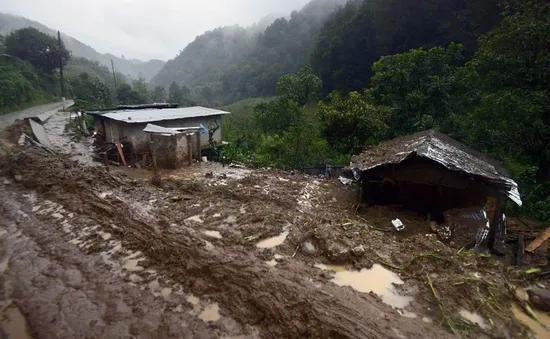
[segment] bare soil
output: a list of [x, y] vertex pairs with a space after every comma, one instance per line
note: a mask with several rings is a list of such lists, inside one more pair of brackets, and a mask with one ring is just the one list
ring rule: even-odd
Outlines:
[[[402, 214], [372, 218], [372, 213], [356, 212], [353, 204], [356, 192], [335, 182], [280, 171], [230, 168], [215, 164], [200, 164], [178, 171], [162, 171], [162, 188], [150, 184], [152, 174], [144, 170], [113, 168], [109, 174], [101, 167], [90, 167], [61, 154], [53, 155], [31, 147], [14, 147], [0, 154], [0, 298], [4, 310], [16, 308], [25, 318], [17, 335], [38, 338], [260, 338], [380, 338], [525, 337], [526, 331], [509, 312], [514, 299], [512, 287], [527, 283], [521, 274], [486, 255], [476, 255], [448, 247], [426, 228], [402, 235], [385, 228], [380, 218], [411, 218]], [[406, 310], [396, 310], [385, 304], [374, 293], [361, 293], [349, 287], [340, 287], [331, 282], [332, 273], [313, 267], [317, 263], [350, 265], [360, 270], [379, 263], [399, 274], [406, 284], [399, 286], [400, 292], [416, 298]], [[462, 308], [478, 313], [492, 324], [490, 329], [484, 329], [461, 318], [459, 312]], [[284, 242], [275, 248], [257, 248], [258, 242], [285, 232], [289, 234]], [[403, 311], [414, 312], [417, 318], [403, 317]], [[274, 259], [278, 264], [273, 267], [265, 263]]]

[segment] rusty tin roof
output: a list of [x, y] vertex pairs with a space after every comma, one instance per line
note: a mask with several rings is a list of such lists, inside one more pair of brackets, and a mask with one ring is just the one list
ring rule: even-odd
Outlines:
[[476, 177], [480, 177], [503, 192], [513, 201], [521, 206], [522, 203], [517, 184], [499, 162], [481, 153], [476, 151], [441, 133], [434, 130], [427, 130], [381, 143], [382, 144], [366, 150], [359, 155], [352, 157], [350, 168], [358, 180], [362, 172], [381, 166], [389, 164], [397, 164], [413, 156], [428, 158], [444, 166], [450, 170], [462, 172]]

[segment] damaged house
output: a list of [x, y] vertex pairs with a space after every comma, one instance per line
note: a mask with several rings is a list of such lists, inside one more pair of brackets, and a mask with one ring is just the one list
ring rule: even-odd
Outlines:
[[[505, 216], [500, 210], [500, 199], [505, 196], [518, 205], [522, 204], [517, 184], [497, 161], [471, 149], [445, 135], [434, 130], [429, 130], [385, 142], [353, 157], [350, 166], [341, 178], [342, 183], [356, 182], [359, 186], [361, 202], [370, 205], [397, 205], [423, 213], [427, 216], [426, 226], [437, 232], [443, 239], [451, 241], [465, 238], [475, 242], [472, 246], [484, 245], [494, 249], [495, 239], [503, 237], [506, 231]], [[406, 228], [406, 221], [400, 221], [395, 224], [404, 223]]]
[[112, 144], [125, 149], [124, 154], [118, 150], [123, 163], [127, 164], [125, 157], [131, 156], [136, 163], [146, 158], [153, 151], [155, 153], [159, 168], [178, 168], [188, 163], [193, 159], [200, 160], [203, 150], [210, 148], [211, 142], [216, 145], [222, 145], [222, 116], [230, 113], [224, 111], [199, 106], [182, 108], [167, 104], [153, 104], [155, 105], [131, 106], [121, 106], [117, 109], [101, 111], [88, 111], [84, 113], [93, 117], [96, 136], [96, 145]]

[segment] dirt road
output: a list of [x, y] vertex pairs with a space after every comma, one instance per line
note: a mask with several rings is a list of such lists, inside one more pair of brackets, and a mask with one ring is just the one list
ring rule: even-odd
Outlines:
[[[14, 338], [343, 338], [452, 338], [456, 335], [477, 337], [524, 337], [526, 331], [505, 312], [491, 313], [490, 307], [505, 310], [508, 301], [503, 283], [512, 273], [488, 257], [460, 254], [433, 238], [421, 233], [398, 237], [378, 230], [351, 213], [350, 200], [356, 195], [336, 183], [284, 172], [221, 167], [215, 164], [203, 164], [177, 171], [164, 171], [162, 188], [150, 185], [150, 173], [145, 170], [113, 168], [110, 174], [100, 167], [91, 167], [71, 159], [72, 155], [55, 155], [30, 147], [0, 152], [0, 300], [3, 311], [3, 331]], [[480, 312], [495, 325], [491, 328], [483, 322], [461, 320], [461, 308]], [[440, 300], [436, 299], [425, 282], [427, 275]], [[394, 267], [396, 274], [377, 264]], [[377, 272], [367, 280], [361, 275]]]
[[[0, 115], [0, 127], [5, 126], [12, 124], [15, 120], [27, 118], [36, 116], [45, 112], [51, 111], [59, 109], [63, 107], [63, 102], [55, 102], [57, 103], [46, 104], [32, 107], [22, 110], [10, 113], [4, 115]], [[72, 106], [75, 103], [71, 100], [67, 100], [64, 104], [68, 107]]]
[[[161, 210], [187, 208], [184, 204], [164, 205], [176, 191], [201, 190], [200, 185], [192, 184], [157, 192], [142, 183], [133, 188], [130, 179], [112, 178], [100, 169], [89, 169], [78, 166], [64, 170], [69, 163], [38, 154], [20, 154], [11, 164], [28, 163], [20, 172], [21, 182], [5, 182], [0, 197], [4, 248], [7, 267], [3, 275], [5, 295], [16, 304], [28, 321], [31, 335], [38, 338], [62, 337], [73, 338], [86, 336], [95, 338], [118, 337], [222, 337], [226, 336], [399, 338], [403, 335], [441, 338], [449, 335], [430, 324], [402, 317], [376, 297], [327, 283], [328, 274], [299, 260], [294, 260], [284, 250], [280, 268], [269, 267], [262, 258], [270, 256], [271, 251], [242, 245], [232, 241], [240, 231], [227, 232], [227, 239], [209, 236], [200, 229], [200, 220], [220, 214], [228, 222], [234, 220], [228, 214], [236, 203], [241, 204], [245, 196], [223, 197], [227, 192], [223, 186], [214, 186], [228, 206], [199, 217], [191, 214], [208, 207], [211, 201], [198, 199], [186, 211], [180, 210], [181, 221], [164, 219]], [[277, 198], [268, 197], [263, 206], [276, 211]], [[259, 226], [257, 231], [279, 232], [278, 221], [273, 219], [274, 227], [271, 231]], [[266, 218], [277, 217], [271, 212], [267, 212]], [[153, 200], [163, 201], [158, 207]], [[39, 174], [48, 167], [49, 173]], [[259, 176], [247, 179], [257, 181]]]

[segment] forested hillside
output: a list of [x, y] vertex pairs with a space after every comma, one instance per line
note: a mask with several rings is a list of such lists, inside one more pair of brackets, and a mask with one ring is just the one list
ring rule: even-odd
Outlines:
[[[69, 61], [65, 68], [65, 73], [68, 79], [76, 77], [82, 73], [86, 73], [91, 76], [96, 77], [109, 87], [114, 89], [114, 79], [112, 71], [106, 66], [99, 63], [99, 62], [90, 60], [85, 58], [77, 57], [72, 57]], [[129, 80], [126, 76], [119, 72], [117, 72], [116, 76], [116, 80], [118, 83], [129, 82]]]
[[[227, 157], [254, 165], [296, 168], [322, 163], [348, 163], [350, 156], [384, 140], [432, 128], [440, 131], [502, 161], [519, 183], [524, 200], [522, 212], [542, 221], [550, 221], [550, 67], [550, 4], [544, 1], [501, 1], [500, 16], [495, 6], [493, 12], [481, 12], [473, 8], [493, 8], [494, 2], [471, 0], [446, 6], [444, 1], [394, 1], [355, 1], [333, 15], [322, 30], [321, 37], [312, 58], [314, 69], [306, 67], [296, 73], [282, 76], [276, 85], [278, 97], [268, 102], [257, 104], [251, 113], [237, 111], [227, 118], [225, 132], [232, 144], [226, 151]], [[322, 99], [316, 106], [315, 98]]]
[[294, 72], [309, 62], [309, 56], [314, 47], [318, 32], [327, 16], [339, 5], [345, 4], [345, 0], [314, 0], [299, 11], [293, 12], [289, 18], [280, 18], [276, 20], [264, 30], [258, 29], [258, 25], [247, 29], [238, 26], [218, 28], [200, 35], [172, 60], [168, 61], [161, 71], [152, 80], [152, 84], [167, 87], [173, 82], [185, 86], [190, 89], [193, 98], [210, 105], [218, 105], [233, 102], [246, 97], [268, 96], [275, 94], [275, 84], [278, 78], [287, 73]]
[[328, 93], [335, 89], [347, 91], [360, 89], [369, 85], [369, 80], [372, 75], [371, 65], [382, 56], [405, 52], [413, 48], [446, 45], [452, 42], [461, 43], [465, 48], [465, 56], [470, 57], [475, 50], [477, 37], [494, 27], [500, 20], [499, 0], [415, 0], [351, 0], [345, 7], [332, 15], [321, 29], [317, 45], [311, 57], [311, 62], [315, 72], [323, 78], [324, 92]]
[[58, 75], [56, 71], [60, 62], [66, 64], [70, 56], [64, 46], [59, 47], [56, 39], [31, 28], [16, 31], [5, 37], [0, 35], [0, 113], [4, 113], [17, 108], [21, 108], [28, 105], [48, 102], [60, 96]]
[[[156, 60], [143, 61], [132, 59], [125, 59], [109, 54], [101, 54], [91, 47], [70, 36], [62, 33], [62, 38], [68, 50], [71, 51], [73, 56], [78, 57], [82, 57], [99, 63], [106, 66], [111, 67], [111, 59], [112, 59], [118, 72], [136, 79], [140, 77], [150, 80], [164, 65], [164, 61]], [[16, 30], [29, 27], [35, 28], [44, 33], [51, 36], [58, 36], [56, 31], [38, 22], [21, 17], [2, 13], [0, 13], [0, 34], [5, 36]]]
[[[25, 28], [14, 31], [5, 37], [0, 35], [0, 113], [4, 113], [21, 108], [60, 99], [64, 93], [61, 93], [59, 66], [61, 62], [65, 70], [65, 97], [74, 99], [77, 108], [96, 108], [109, 107], [116, 104], [141, 104], [149, 102], [154, 99], [147, 88], [147, 82], [142, 78], [131, 80], [119, 73], [116, 74], [116, 85], [112, 72], [105, 66], [87, 59], [71, 57], [63, 42], [59, 48], [57, 38], [43, 33], [33, 28]], [[184, 103], [184, 97], [173, 101]]]

